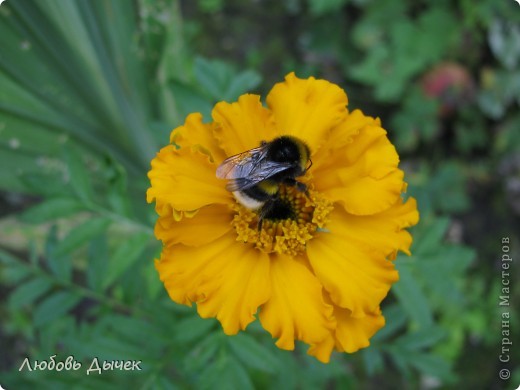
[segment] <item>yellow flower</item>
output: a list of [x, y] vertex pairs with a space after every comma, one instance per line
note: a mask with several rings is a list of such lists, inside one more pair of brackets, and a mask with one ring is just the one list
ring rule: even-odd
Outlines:
[[[351, 353], [368, 346], [371, 336], [385, 324], [379, 306], [398, 276], [392, 261], [398, 250], [408, 253], [412, 238], [405, 228], [416, 224], [419, 218], [414, 198], [403, 201], [402, 193], [406, 188], [402, 172], [398, 167], [399, 158], [379, 120], [366, 116], [359, 110], [347, 111], [347, 94], [336, 85], [324, 80], [299, 79], [291, 72], [282, 83], [275, 85], [267, 97], [267, 108], [262, 105], [259, 95], [244, 94], [234, 103], [219, 102], [213, 109], [211, 123], [203, 123], [200, 113], [189, 114], [184, 125], [173, 130], [170, 145], [163, 148], [154, 159], [150, 173], [151, 187], [146, 194], [148, 202], [155, 201], [158, 218], [154, 233], [163, 243], [163, 251], [155, 266], [172, 300], [185, 306], [196, 302], [199, 315], [204, 318], [217, 317], [227, 335], [236, 334], [254, 320], [257, 313], [262, 326], [274, 337], [278, 348], [292, 350], [297, 339], [310, 345], [308, 353], [327, 363], [334, 349]], [[264, 220], [261, 231], [257, 231], [258, 217], [257, 212], [242, 206], [226, 188], [226, 181], [216, 178], [216, 168], [228, 157], [251, 149], [282, 135], [290, 135], [304, 141], [311, 150], [312, 167], [299, 180], [308, 186], [308, 194], [298, 191], [294, 186], [282, 185], [278, 195], [291, 205], [291, 218], [283, 220]]]

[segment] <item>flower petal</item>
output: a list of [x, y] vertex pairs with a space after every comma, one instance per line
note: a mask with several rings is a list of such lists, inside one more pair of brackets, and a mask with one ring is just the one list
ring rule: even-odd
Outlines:
[[325, 363], [329, 363], [331, 354], [334, 349], [336, 341], [334, 337], [334, 333], [332, 330], [327, 337], [319, 343], [311, 345], [306, 354], [316, 357], [320, 362]]
[[319, 169], [322, 164], [331, 167], [331, 160], [338, 151], [340, 149], [353, 142], [353, 138], [357, 136], [362, 129], [367, 126], [380, 126], [381, 124], [379, 119], [364, 115], [358, 108], [348, 114], [343, 121], [333, 128], [326, 142], [320, 152], [313, 156], [313, 170]]
[[[370, 346], [370, 338], [380, 329], [385, 325], [385, 321], [378, 306], [374, 313], [370, 313], [358, 318], [352, 316], [350, 310], [333, 305], [334, 309], [334, 315], [337, 321], [336, 329], [330, 333], [328, 337], [321, 342], [310, 347], [307, 353], [315, 357], [320, 361], [324, 363], [329, 363], [331, 352], [335, 349], [340, 352], [354, 353], [360, 349]], [[326, 293], [325, 302], [332, 303]]]
[[337, 319], [337, 326], [335, 334], [336, 344], [336, 349], [340, 352], [345, 352], [352, 353], [357, 351], [362, 348], [367, 348], [370, 344], [369, 339], [380, 329], [385, 325], [385, 320], [378, 307], [374, 313], [370, 313], [358, 318], [352, 316], [350, 310], [334, 306], [334, 313]]
[[416, 202], [414, 198], [409, 198], [404, 204], [402, 199], [398, 198], [397, 202], [388, 209], [380, 213], [367, 216], [357, 216], [349, 213], [341, 208], [335, 208], [330, 216], [330, 220], [327, 226], [328, 229], [338, 235], [344, 240], [353, 243], [359, 243], [364, 246], [371, 248], [381, 250], [386, 256], [399, 249], [409, 255], [409, 248], [412, 242], [412, 236], [404, 229], [417, 224], [419, 217]]
[[306, 266], [294, 258], [283, 255], [271, 256], [271, 297], [263, 306], [260, 313], [260, 320], [263, 326], [274, 338], [278, 338], [276, 344], [280, 349], [293, 350], [295, 339], [311, 344], [316, 344], [326, 338], [329, 332], [335, 325], [332, 315], [332, 307], [323, 301], [322, 292], [322, 287], [319, 282]]
[[316, 189], [324, 194], [332, 200], [342, 204], [348, 212], [358, 215], [368, 215], [383, 211], [395, 203], [402, 191], [404, 173], [397, 168], [399, 158], [394, 147], [387, 138], [385, 130], [377, 126], [366, 126], [353, 138], [353, 142], [333, 153], [326, 163], [318, 165], [312, 172]]
[[199, 209], [193, 214], [179, 220], [172, 212], [159, 217], [155, 226], [154, 232], [156, 237], [162, 241], [165, 245], [184, 244], [190, 246], [197, 246], [204, 245], [224, 235], [232, 228], [231, 223], [233, 218], [233, 214], [227, 206], [217, 204], [205, 206]]
[[162, 250], [160, 260], [155, 260], [155, 267], [159, 274], [160, 279], [163, 283], [171, 299], [175, 302], [186, 305], [191, 306], [192, 302], [195, 302], [203, 297], [201, 293], [197, 290], [200, 283], [201, 274], [208, 260], [206, 257], [191, 258], [192, 254], [200, 249], [181, 245], [171, 246], [164, 245]]
[[209, 156], [211, 161], [217, 163], [226, 158], [224, 151], [220, 148], [216, 139], [213, 134], [215, 126], [213, 123], [206, 124], [202, 122], [202, 115], [199, 113], [193, 113], [188, 115], [183, 126], [179, 126], [171, 132], [170, 138], [170, 142], [178, 145], [181, 147], [191, 147], [196, 149]]
[[176, 149], [172, 144], [161, 149], [152, 162], [152, 168], [148, 175], [152, 185], [147, 192], [147, 200], [149, 204], [155, 199], [157, 212], [162, 216], [169, 210], [163, 211], [165, 206], [169, 205], [176, 210], [194, 210], [203, 206], [216, 203], [229, 204], [233, 201], [232, 195], [225, 189], [225, 182], [216, 178], [216, 164], [212, 163], [208, 156], [198, 151], [187, 148]]
[[172, 300], [184, 304], [191, 304], [193, 300], [197, 302], [199, 315], [204, 318], [215, 317], [220, 321], [225, 333], [229, 335], [235, 334], [254, 320], [258, 307], [270, 297], [269, 260], [268, 255], [260, 251], [253, 250], [250, 245], [238, 243], [233, 234], [228, 234], [202, 247], [190, 247], [182, 245], [175, 245], [173, 250], [165, 246], [160, 263], [156, 261], [156, 266]]
[[313, 153], [326, 141], [328, 132], [335, 126], [344, 120], [347, 114], [348, 99], [344, 91], [336, 85], [324, 80], [317, 80], [312, 77], [305, 79], [298, 79], [293, 72], [285, 76], [285, 81], [274, 86], [268, 95], [266, 101], [274, 116], [277, 127], [281, 133], [295, 136], [307, 142]]
[[307, 254], [311, 265], [317, 277], [329, 293], [334, 304], [352, 311], [353, 316], [358, 317], [375, 310], [386, 295], [392, 283], [398, 280], [398, 274], [394, 267], [393, 263], [387, 260], [382, 252], [364, 250], [354, 243], [345, 240], [338, 231], [330, 230], [328, 225], [329, 232], [321, 232], [307, 244]]
[[216, 105], [212, 112], [212, 117], [217, 125], [214, 131], [214, 135], [227, 156], [235, 155], [259, 146], [261, 141], [268, 141], [274, 138], [278, 135], [270, 112], [261, 104], [259, 95], [246, 94], [239, 97], [238, 102], [233, 103], [221, 102]]

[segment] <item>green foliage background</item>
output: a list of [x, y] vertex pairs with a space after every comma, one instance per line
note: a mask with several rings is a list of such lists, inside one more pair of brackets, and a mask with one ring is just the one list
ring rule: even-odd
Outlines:
[[[240, 388], [357, 389], [431, 388], [512, 389], [520, 383], [519, 348], [513, 348], [510, 365], [500, 364], [501, 316], [501, 239], [509, 236], [512, 257], [518, 262], [520, 198], [520, 7], [512, 1], [480, 1], [270, 0], [243, 2], [236, 0], [142, 0], [138, 1], [8, 0], [0, 6], [0, 162], [0, 384], [7, 389], [113, 388], [166, 389]], [[422, 221], [414, 230], [413, 256], [397, 258], [401, 277], [382, 306], [388, 324], [373, 338], [371, 347], [353, 355], [336, 354], [327, 366], [307, 356], [301, 344], [294, 353], [277, 350], [268, 334], [256, 322], [236, 337], [225, 337], [217, 321], [199, 319], [194, 310], [171, 303], [156, 274], [152, 261], [161, 249], [153, 237], [154, 211], [145, 201], [148, 163], [189, 112], [200, 111], [208, 118], [212, 106], [219, 100], [232, 101], [245, 92], [265, 93], [293, 69], [301, 77], [312, 75], [334, 81], [346, 89], [352, 107], [381, 118], [400, 154], [410, 184], [408, 193], [418, 198]], [[56, 354], [59, 362], [71, 356], [84, 365], [79, 371], [18, 371], [25, 357], [41, 362]], [[94, 357], [100, 360], [141, 360], [142, 371], [115, 371], [85, 375]], [[511, 274], [511, 303], [520, 302], [518, 266], [513, 263]], [[511, 308], [511, 340], [519, 340], [518, 313]], [[501, 382], [497, 373], [504, 365], [512, 370], [512, 379]]]

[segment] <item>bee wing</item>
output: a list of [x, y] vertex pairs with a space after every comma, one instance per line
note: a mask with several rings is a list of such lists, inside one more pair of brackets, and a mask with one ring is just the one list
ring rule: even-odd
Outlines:
[[226, 186], [227, 190], [232, 192], [249, 188], [279, 172], [283, 171], [291, 167], [291, 163], [282, 163], [265, 160], [267, 149], [264, 145], [230, 157], [223, 161], [217, 169], [216, 174], [218, 178], [229, 180]]
[[248, 177], [238, 177], [234, 179], [229, 180], [226, 186], [227, 190], [232, 192], [246, 189], [251, 187], [255, 185], [260, 182], [269, 178], [277, 173], [281, 172], [293, 166], [289, 163], [272, 162], [272, 161], [263, 160], [258, 163], [253, 170], [250, 171]]
[[221, 179], [231, 179], [244, 178], [248, 177], [262, 159], [264, 159], [267, 151], [264, 145], [256, 148], [232, 156], [223, 161], [216, 170], [216, 176]]

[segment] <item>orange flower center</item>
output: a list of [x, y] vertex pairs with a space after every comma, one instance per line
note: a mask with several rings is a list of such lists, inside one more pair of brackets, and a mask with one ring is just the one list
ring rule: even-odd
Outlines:
[[237, 234], [237, 241], [253, 244], [257, 248], [267, 253], [277, 252], [293, 256], [305, 251], [307, 241], [313, 238], [316, 231], [324, 228], [329, 214], [333, 208], [332, 203], [326, 200], [316, 191], [309, 189], [308, 196], [292, 186], [281, 185], [279, 192], [279, 206], [285, 208], [281, 214], [285, 214], [284, 219], [264, 218], [262, 222], [262, 228], [258, 230], [259, 217], [258, 212], [247, 208], [237, 202], [233, 207], [235, 214], [232, 224]]

